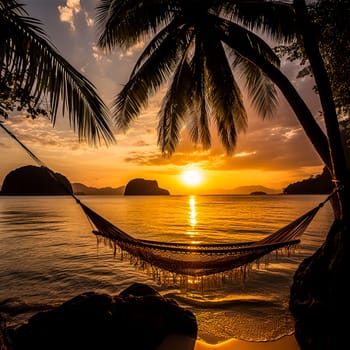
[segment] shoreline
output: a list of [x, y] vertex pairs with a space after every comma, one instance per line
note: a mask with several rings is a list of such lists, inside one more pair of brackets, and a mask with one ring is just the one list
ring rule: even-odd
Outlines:
[[198, 339], [193, 339], [185, 336], [175, 335], [166, 337], [161, 345], [155, 350], [282, 350], [301, 350], [294, 335], [287, 335], [277, 340], [271, 341], [246, 341], [234, 338], [215, 344], [210, 344]]
[[296, 340], [294, 335], [287, 335], [277, 340], [271, 341], [246, 341], [234, 338], [226, 341], [215, 344], [209, 344], [200, 340], [197, 340], [195, 345], [194, 350], [208, 350], [212, 349], [221, 350], [282, 350], [301, 350]]

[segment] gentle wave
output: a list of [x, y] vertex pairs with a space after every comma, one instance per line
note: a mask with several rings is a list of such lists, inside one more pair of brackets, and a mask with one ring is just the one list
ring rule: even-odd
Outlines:
[[238, 308], [249, 306], [262, 307], [271, 307], [281, 305], [273, 299], [268, 300], [264, 297], [257, 295], [239, 295], [241, 296], [234, 295], [216, 296], [210, 295], [206, 296], [200, 295], [195, 295], [190, 293], [184, 294], [176, 292], [163, 294], [168, 298], [172, 298], [184, 304], [189, 305], [193, 307], [199, 307], [203, 309], [226, 309], [230, 308], [231, 310], [235, 307], [240, 307]]

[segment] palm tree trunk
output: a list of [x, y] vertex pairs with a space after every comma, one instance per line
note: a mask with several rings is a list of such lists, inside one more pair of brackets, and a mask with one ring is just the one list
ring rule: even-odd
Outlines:
[[331, 88], [328, 76], [318, 45], [311, 21], [310, 20], [306, 5], [305, 0], [294, 0], [293, 5], [301, 36], [304, 45], [305, 51], [309, 59], [319, 94], [325, 122], [328, 138], [331, 161], [331, 173], [336, 181], [341, 185], [345, 187], [344, 190], [339, 192], [338, 196], [340, 208], [340, 213], [335, 212], [336, 218], [345, 219], [349, 210], [349, 185], [345, 184], [348, 176], [345, 155], [341, 139], [340, 130]]

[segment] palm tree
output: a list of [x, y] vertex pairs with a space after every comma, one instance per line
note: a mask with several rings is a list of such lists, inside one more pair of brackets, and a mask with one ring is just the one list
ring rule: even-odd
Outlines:
[[[12, 90], [12, 95], [19, 99], [20, 110], [25, 100], [29, 105], [29, 111], [35, 115], [37, 110], [47, 112], [54, 125], [61, 101], [62, 103], [62, 115], [68, 112], [68, 116], [71, 127], [78, 132], [79, 140], [85, 140], [91, 144], [96, 144], [102, 141], [107, 144], [114, 143], [115, 139], [109, 124], [109, 111], [98, 95], [93, 84], [80, 73], [61, 56], [50, 42], [41, 26], [39, 21], [29, 16], [23, 5], [14, 0], [0, 0], [0, 58], [1, 106], [11, 106], [11, 99], [4, 101], [3, 86]], [[43, 106], [43, 101], [48, 100], [48, 105]]]
[[[238, 0], [234, 1], [165, 1], [157, 0], [144, 2], [132, 1], [101, 1], [97, 9], [97, 23], [102, 31], [98, 43], [100, 47], [109, 50], [118, 45], [126, 49], [139, 41], [154, 35], [137, 62], [128, 82], [116, 98], [113, 106], [116, 123], [119, 128], [124, 129], [128, 127], [130, 122], [139, 115], [142, 107], [146, 106], [148, 98], [163, 84], [172, 78], [159, 115], [158, 142], [163, 152], [169, 155], [174, 152], [182, 125], [187, 121], [194, 142], [200, 141], [205, 148], [210, 146], [208, 114], [212, 115], [224, 146], [229, 154], [234, 149], [237, 131], [244, 130], [246, 123], [246, 113], [242, 102], [241, 95], [233, 70], [239, 70], [246, 78], [246, 86], [254, 104], [258, 111], [263, 117], [272, 113], [276, 104], [276, 92], [269, 78], [279, 87], [291, 105], [310, 140], [329, 169], [331, 165], [327, 139], [308, 108], [293, 86], [278, 68], [279, 61], [275, 54], [265, 42], [240, 24], [268, 32], [275, 39], [292, 38], [295, 32], [295, 23], [290, 6], [284, 4], [261, 1], [256, 2], [259, 6], [253, 5], [256, 10], [252, 15], [252, 2]], [[238, 23], [232, 21], [227, 14], [233, 14]], [[190, 120], [184, 117], [190, 112]]]

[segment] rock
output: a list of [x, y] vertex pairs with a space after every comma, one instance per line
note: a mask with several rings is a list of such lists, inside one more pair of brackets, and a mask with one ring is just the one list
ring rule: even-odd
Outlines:
[[43, 350], [76, 350], [80, 349], [89, 350], [114, 350], [119, 349], [140, 350], [154, 350], [168, 337], [172, 335], [187, 336], [195, 340], [197, 336], [197, 323], [193, 313], [179, 306], [174, 300], [163, 297], [149, 286], [136, 283], [123, 291], [118, 295], [112, 295], [89, 292], [81, 294], [50, 311], [41, 312], [31, 317], [27, 323], [14, 330], [10, 336], [13, 348], [7, 350], [26, 350], [30, 349]]
[[72, 186], [66, 177], [58, 173], [54, 173], [50, 174], [48, 168], [29, 165], [14, 170], [7, 174], [2, 185], [1, 195], [67, 195], [72, 193]]
[[125, 190], [124, 195], [168, 195], [170, 194], [168, 190], [164, 189], [158, 187], [158, 184], [156, 180], [147, 180], [140, 178], [135, 178], [137, 179], [130, 180], [126, 186]]
[[345, 227], [340, 221], [335, 221], [331, 228], [326, 240], [316, 253], [302, 262], [295, 273], [291, 289], [289, 307], [295, 321], [295, 336], [302, 350], [326, 350], [343, 349], [349, 341], [348, 336], [348, 321], [350, 306], [348, 277], [349, 273], [350, 259], [349, 245], [350, 241], [350, 226]]
[[0, 313], [0, 350], [9, 350], [9, 348], [11, 344], [9, 344], [9, 341], [6, 329], [6, 322], [2, 315]]

